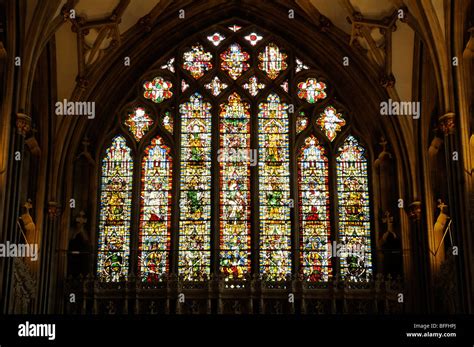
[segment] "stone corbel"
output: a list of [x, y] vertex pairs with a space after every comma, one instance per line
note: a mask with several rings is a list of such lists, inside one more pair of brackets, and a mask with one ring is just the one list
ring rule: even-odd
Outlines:
[[408, 214], [410, 218], [414, 221], [420, 221], [421, 219], [422, 206], [421, 201], [413, 201], [409, 206], [409, 212]]
[[445, 136], [454, 134], [456, 129], [455, 120], [455, 113], [451, 112], [449, 112], [439, 118], [439, 126], [440, 130], [444, 133]]
[[58, 203], [53, 201], [49, 201], [51, 202], [48, 202], [48, 211], [47, 209], [48, 217], [51, 219], [55, 219], [59, 216], [60, 212], [60, 207]]
[[16, 118], [16, 125], [17, 133], [22, 136], [25, 137], [30, 133], [31, 129], [31, 117], [23, 113], [17, 113]]

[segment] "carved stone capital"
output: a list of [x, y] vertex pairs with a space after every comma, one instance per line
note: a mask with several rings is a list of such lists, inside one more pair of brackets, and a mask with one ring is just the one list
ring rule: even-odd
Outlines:
[[439, 118], [439, 127], [441, 130], [445, 135], [454, 134], [455, 130], [455, 113], [451, 112], [447, 113]]
[[23, 113], [17, 113], [16, 118], [16, 123], [17, 133], [25, 137], [31, 130], [31, 117]]
[[421, 207], [422, 205], [420, 201], [413, 201], [409, 206], [409, 217], [414, 221], [419, 221], [421, 218], [421, 211], [422, 211]]

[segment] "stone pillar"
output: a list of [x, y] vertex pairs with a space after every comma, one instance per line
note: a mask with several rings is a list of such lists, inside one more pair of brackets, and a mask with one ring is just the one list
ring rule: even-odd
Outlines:
[[[4, 243], [8, 241], [12, 243], [17, 243], [21, 241], [20, 235], [21, 233], [18, 226], [20, 211], [21, 184], [22, 170], [24, 159], [25, 137], [31, 132], [31, 117], [19, 112], [16, 116], [16, 127], [12, 128], [12, 134], [10, 140], [10, 146], [7, 171], [7, 180], [5, 196], [4, 216], [5, 216], [4, 222], [1, 228], [3, 231], [0, 235], [0, 242]], [[12, 300], [13, 259], [4, 257], [1, 263], [2, 276], [1, 274], [2, 283], [0, 295], [2, 313], [6, 314], [11, 311], [10, 306]]]
[[52, 201], [48, 202], [47, 217], [44, 224], [43, 233], [41, 238], [40, 251], [40, 267], [38, 283], [38, 294], [37, 307], [36, 311], [41, 314], [54, 313], [55, 309], [54, 305], [58, 303], [56, 290], [57, 286], [56, 280], [58, 259], [58, 245], [57, 245], [60, 211], [59, 203]]
[[464, 202], [467, 200], [465, 196], [467, 189], [464, 178], [463, 171], [462, 151], [459, 145], [459, 137], [456, 126], [456, 114], [451, 112], [444, 115], [439, 118], [439, 125], [444, 135], [445, 156], [446, 164], [446, 176], [449, 204], [449, 214], [451, 218], [451, 228], [453, 235], [453, 243], [458, 249], [458, 254], [455, 258], [456, 270], [457, 294], [456, 313], [463, 313], [469, 312], [471, 306], [470, 297], [471, 293], [466, 264], [468, 264], [469, 254], [469, 248], [468, 237], [465, 233], [469, 232], [469, 228], [464, 221], [468, 213]]
[[432, 299], [430, 294], [431, 290], [429, 285], [430, 281], [429, 252], [427, 241], [426, 228], [423, 228], [422, 203], [419, 201], [414, 201], [409, 206], [409, 215], [411, 222], [411, 243], [412, 267], [411, 278], [406, 280], [410, 282], [411, 288], [406, 294], [410, 296], [407, 300], [411, 305], [415, 313], [429, 313]]

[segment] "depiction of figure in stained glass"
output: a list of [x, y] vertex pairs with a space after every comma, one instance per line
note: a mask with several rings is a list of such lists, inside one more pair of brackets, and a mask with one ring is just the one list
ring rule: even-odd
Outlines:
[[351, 135], [344, 142], [338, 150], [339, 154], [336, 159], [337, 165], [337, 188], [339, 200], [338, 212], [339, 216], [340, 238], [346, 249], [341, 258], [341, 275], [345, 278], [351, 281], [359, 281], [368, 278], [372, 272], [371, 246], [370, 235], [370, 204], [369, 197], [367, 160], [365, 156], [365, 150], [358, 142], [356, 138]]
[[147, 282], [155, 282], [161, 280], [165, 274], [169, 273], [169, 258], [170, 226], [172, 174], [170, 150], [164, 143], [160, 137], [156, 137], [145, 150], [145, 154], [142, 165], [142, 178], [141, 205], [139, 237], [139, 267], [142, 281]]
[[320, 114], [320, 116], [317, 121], [317, 123], [320, 127], [322, 131], [324, 131], [328, 139], [332, 141], [336, 138], [337, 134], [346, 123], [341, 114], [337, 112], [335, 108], [331, 106], [325, 108], [324, 112]]
[[271, 43], [265, 47], [264, 51], [259, 54], [258, 58], [260, 62], [259, 64], [259, 68], [266, 73], [269, 78], [274, 79], [281, 73], [279, 72], [286, 70], [287, 66], [287, 62], [286, 61], [287, 55], [281, 52], [279, 47], [273, 43]]
[[125, 124], [133, 135], [136, 141], [140, 141], [144, 135], [149, 129], [153, 123], [153, 121], [150, 117], [146, 112], [144, 108], [138, 106], [133, 113], [129, 113], [125, 121]]
[[300, 112], [300, 114], [297, 118], [296, 123], [297, 121], [296, 128], [297, 133], [299, 133], [304, 130], [305, 130], [308, 125], [308, 119], [305, 115], [304, 112]]
[[325, 154], [325, 149], [320, 145], [316, 137], [312, 136], [307, 138], [298, 158], [299, 199], [300, 235], [300, 245], [302, 273], [305, 279], [312, 282], [328, 281], [331, 272], [330, 245], [330, 230], [328, 172], [328, 160]]
[[325, 91], [326, 87], [326, 84], [318, 81], [314, 78], [307, 78], [306, 82], [302, 82], [298, 83], [298, 97], [301, 99], [305, 99], [309, 103], [315, 103], [319, 100], [325, 99], [327, 95]]
[[156, 103], [160, 103], [167, 99], [171, 98], [173, 94], [171, 91], [172, 83], [168, 81], [166, 81], [161, 77], [156, 77], [151, 81], [147, 81], [143, 84], [144, 92], [144, 97], [151, 100]]
[[230, 77], [235, 80], [245, 71], [249, 68], [248, 60], [250, 59], [250, 55], [247, 52], [243, 51], [240, 45], [234, 42], [228, 49], [221, 53], [220, 57], [222, 61], [221, 66], [222, 70], [227, 71]]
[[271, 93], [265, 102], [259, 104], [258, 124], [259, 128], [259, 158], [260, 236], [260, 273], [270, 280], [284, 280], [291, 272], [291, 225], [289, 200], [290, 196], [289, 177], [289, 164], [288, 105], [282, 102], [277, 94]]
[[212, 69], [213, 66], [211, 61], [212, 59], [212, 54], [209, 52], [205, 52], [203, 46], [198, 44], [199, 45], [192, 46], [190, 51], [185, 52], [183, 55], [183, 69], [187, 70], [193, 78], [198, 79], [204, 75], [204, 73]]
[[246, 151], [250, 149], [250, 120], [249, 103], [243, 102], [237, 93], [233, 93], [228, 98], [228, 102], [221, 105], [220, 118], [220, 145], [221, 151], [229, 151], [229, 155], [224, 155], [220, 161], [220, 182], [221, 194], [220, 209], [221, 213], [220, 222], [220, 271], [225, 279], [243, 279], [250, 270], [250, 191], [250, 173], [248, 160], [234, 160], [237, 151]]
[[162, 123], [164, 127], [168, 132], [173, 133], [173, 118], [170, 112], [167, 111], [163, 117], [162, 119]]
[[181, 115], [181, 188], [180, 215], [180, 237], [178, 269], [180, 276], [189, 281], [201, 281], [209, 278], [210, 268], [210, 236], [211, 216], [210, 212], [211, 180], [211, 104], [203, 101], [201, 94], [196, 93], [191, 96], [189, 101], [180, 105], [179, 111]]
[[101, 281], [108, 282], [117, 282], [125, 280], [128, 274], [128, 261], [130, 246], [129, 242], [130, 238], [130, 217], [133, 164], [131, 156], [131, 149], [127, 146], [125, 138], [121, 136], [116, 136], [106, 151], [102, 164], [101, 189], [101, 200], [99, 220], [98, 263], [97, 274]]

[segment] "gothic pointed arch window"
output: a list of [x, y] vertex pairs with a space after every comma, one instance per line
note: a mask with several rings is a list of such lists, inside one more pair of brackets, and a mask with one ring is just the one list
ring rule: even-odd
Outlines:
[[353, 131], [351, 117], [335, 97], [337, 87], [328, 82], [325, 75], [283, 40], [253, 25], [225, 23], [198, 34], [164, 57], [139, 81], [140, 93], [120, 111], [125, 118], [122, 129], [126, 135], [116, 135], [107, 149], [103, 160], [99, 226], [98, 273], [104, 282], [122, 282], [133, 272], [145, 283], [159, 283], [173, 273], [186, 282], [203, 283], [215, 275], [223, 279], [230, 288], [244, 288], [252, 275], [271, 283], [282, 283], [296, 275], [311, 283], [327, 282], [337, 274], [350, 281], [367, 280], [372, 273], [369, 173], [367, 151]]

